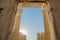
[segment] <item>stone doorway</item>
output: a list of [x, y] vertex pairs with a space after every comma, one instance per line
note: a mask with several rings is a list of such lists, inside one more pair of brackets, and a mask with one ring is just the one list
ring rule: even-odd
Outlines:
[[[53, 19], [52, 15], [50, 11], [50, 7], [49, 3], [47, 2], [49, 4], [44, 3], [35, 3], [23, 2], [24, 3], [19, 3], [17, 9], [17, 11], [15, 19], [14, 29], [15, 37], [13, 37], [14, 40], [18, 40], [17, 39], [19, 40], [19, 35], [18, 36], [19, 32], [19, 28], [21, 16], [23, 8], [24, 7], [37, 7], [42, 8], [42, 10], [44, 18], [44, 25], [45, 31], [45, 35], [48, 35], [44, 37], [46, 38], [44, 39], [49, 40], [55, 40], [55, 33], [53, 23]], [[51, 30], [52, 30], [52, 31], [51, 32]]]

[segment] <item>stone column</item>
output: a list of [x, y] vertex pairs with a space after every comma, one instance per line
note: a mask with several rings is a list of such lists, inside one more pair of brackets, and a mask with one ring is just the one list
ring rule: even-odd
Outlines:
[[19, 40], [19, 30], [21, 17], [22, 9], [23, 8], [22, 5], [24, 4], [20, 3], [18, 5], [16, 16], [15, 19], [14, 29], [13, 36], [12, 40]]
[[51, 37], [49, 24], [48, 19], [47, 13], [48, 15], [47, 9], [47, 5], [44, 3], [43, 2], [42, 9], [44, 19], [44, 23], [45, 33], [45, 39], [47, 40], [51, 40], [51, 38], [49, 37]]

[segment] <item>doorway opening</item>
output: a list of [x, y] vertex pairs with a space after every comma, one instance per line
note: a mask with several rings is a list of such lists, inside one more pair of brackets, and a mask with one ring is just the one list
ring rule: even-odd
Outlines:
[[44, 20], [42, 12], [42, 9], [40, 8], [34, 8], [28, 7], [24, 7], [22, 11], [20, 24], [20, 28], [19, 32], [23, 34], [21, 35], [25, 35], [26, 40], [38, 40], [37, 37], [39, 34], [44, 33]]

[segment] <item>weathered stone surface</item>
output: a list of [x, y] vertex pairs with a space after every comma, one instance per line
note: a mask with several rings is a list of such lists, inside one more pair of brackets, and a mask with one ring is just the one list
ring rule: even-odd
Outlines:
[[44, 0], [17, 0], [20, 2], [25, 2], [36, 1], [46, 1]]
[[[0, 40], [8, 40], [8, 38], [11, 33], [13, 29], [14, 19], [16, 10], [16, 6], [17, 4], [16, 0], [0, 0]], [[1, 11], [1, 9], [2, 9], [2, 10]]]
[[46, 40], [45, 35], [45, 33], [43, 32], [39, 33], [37, 33], [37, 40]]
[[57, 40], [60, 40], [60, 7], [59, 3], [60, 5], [60, 0], [49, 0], [51, 6], [51, 10], [53, 14], [54, 20], [54, 25], [56, 33]]

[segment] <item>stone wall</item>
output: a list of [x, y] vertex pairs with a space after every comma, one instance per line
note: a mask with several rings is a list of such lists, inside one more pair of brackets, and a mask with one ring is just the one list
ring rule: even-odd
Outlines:
[[16, 0], [0, 0], [0, 40], [8, 40], [9, 36], [11, 35], [13, 28], [14, 21], [15, 15], [17, 4]]
[[54, 21], [54, 25], [56, 34], [57, 40], [60, 40], [60, 7], [59, 3], [60, 5], [60, 0], [49, 0], [51, 8], [51, 11], [53, 15]]

